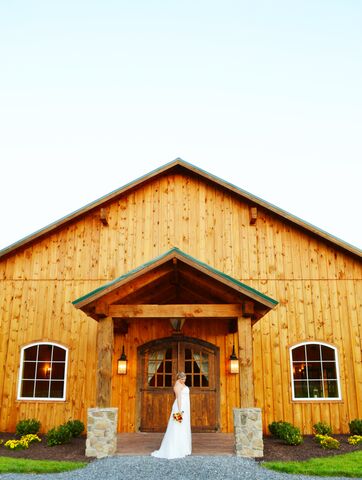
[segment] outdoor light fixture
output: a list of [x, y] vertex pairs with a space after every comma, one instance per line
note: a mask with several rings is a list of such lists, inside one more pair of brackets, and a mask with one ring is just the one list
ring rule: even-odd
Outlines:
[[127, 358], [125, 354], [124, 347], [123, 345], [122, 349], [122, 353], [120, 357], [117, 362], [117, 373], [121, 375], [123, 375], [127, 373]]
[[239, 372], [239, 362], [238, 358], [235, 353], [235, 347], [233, 343], [233, 345], [232, 354], [230, 355], [229, 362], [229, 370], [231, 374], [238, 374]]

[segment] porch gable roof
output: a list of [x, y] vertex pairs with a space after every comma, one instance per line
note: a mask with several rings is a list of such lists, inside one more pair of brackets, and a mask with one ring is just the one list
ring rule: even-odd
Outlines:
[[207, 278], [221, 286], [238, 297], [250, 300], [264, 310], [264, 314], [278, 304], [277, 301], [253, 288], [230, 276], [180, 250], [179, 248], [173, 247], [172, 249], [117, 278], [101, 286], [77, 299], [72, 302], [75, 307], [81, 309], [86, 312], [92, 304], [107, 296], [118, 289], [124, 287], [129, 283], [146, 274], [158, 268], [160, 268], [169, 262], [179, 262], [189, 269]]

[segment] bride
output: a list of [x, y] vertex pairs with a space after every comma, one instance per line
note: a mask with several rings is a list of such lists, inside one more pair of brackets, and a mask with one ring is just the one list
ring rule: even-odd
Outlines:
[[175, 400], [173, 404], [167, 428], [161, 444], [160, 449], [151, 453], [152, 456], [160, 458], [172, 459], [185, 457], [187, 455], [191, 455], [191, 433], [190, 410], [189, 388], [185, 385], [186, 377], [185, 372], [179, 372], [174, 386]]

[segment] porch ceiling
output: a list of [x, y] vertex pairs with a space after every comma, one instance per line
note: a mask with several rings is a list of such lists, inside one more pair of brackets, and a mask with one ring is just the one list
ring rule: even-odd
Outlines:
[[100, 314], [106, 312], [110, 305], [164, 305], [227, 304], [240, 304], [252, 312], [254, 320], [259, 319], [275, 306], [278, 302], [252, 288], [193, 258], [176, 248], [174, 248], [165, 254], [97, 289], [74, 301], [73, 304], [92, 317], [98, 319]]

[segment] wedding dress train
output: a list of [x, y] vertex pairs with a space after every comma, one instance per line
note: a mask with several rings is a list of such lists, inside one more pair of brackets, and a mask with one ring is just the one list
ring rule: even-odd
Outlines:
[[173, 414], [178, 412], [177, 400], [174, 401], [167, 428], [159, 450], [152, 452], [151, 455], [158, 458], [163, 458], [170, 459], [181, 458], [191, 454], [192, 447], [191, 444], [191, 433], [190, 410], [189, 388], [186, 386], [182, 389], [181, 396], [181, 409], [184, 413], [182, 422], [180, 423], [174, 420]]

